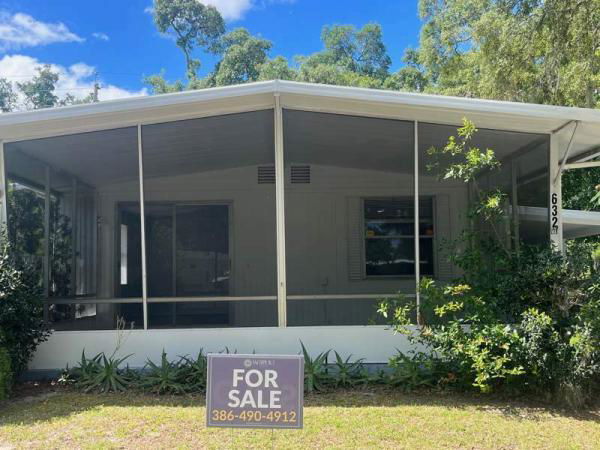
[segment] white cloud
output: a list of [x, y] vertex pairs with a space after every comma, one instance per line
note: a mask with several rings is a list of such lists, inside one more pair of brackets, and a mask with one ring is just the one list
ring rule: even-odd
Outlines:
[[0, 49], [4, 49], [30, 47], [61, 42], [82, 42], [85, 40], [72, 32], [62, 23], [47, 23], [36, 20], [32, 16], [22, 13], [16, 13], [12, 15], [6, 12], [0, 12]]
[[200, 2], [207, 5], [211, 5], [217, 8], [225, 20], [232, 21], [238, 20], [242, 18], [248, 10], [250, 10], [254, 5], [253, 0], [203, 0]]
[[95, 32], [91, 34], [93, 37], [99, 40], [105, 41], [109, 41], [110, 39], [110, 38], [106, 33], [100, 32]]
[[[94, 77], [96, 70], [93, 66], [80, 62], [67, 67], [55, 64], [51, 64], [51, 69], [55, 72], [59, 74], [59, 80], [56, 86], [55, 94], [62, 99], [68, 93], [77, 98], [84, 98], [92, 92], [95, 80]], [[45, 64], [37, 59], [26, 55], [15, 54], [13, 55], [6, 55], [0, 59], [0, 75], [12, 82], [24, 82], [29, 80], [34, 77], [37, 73], [35, 69]], [[108, 100], [136, 96], [147, 95], [147, 88], [135, 91], [125, 89], [112, 84], [104, 83], [99, 79], [101, 87], [99, 94], [99, 100]], [[21, 104], [24, 99], [20, 98]]]
[[[217, 8], [226, 21], [234, 21], [242, 19], [249, 10], [256, 7], [265, 7], [271, 4], [288, 4], [295, 3], [296, 0], [197, 0], [206, 5], [211, 5]], [[154, 9], [151, 5], [144, 9], [144, 13], [152, 14], [154, 13]]]

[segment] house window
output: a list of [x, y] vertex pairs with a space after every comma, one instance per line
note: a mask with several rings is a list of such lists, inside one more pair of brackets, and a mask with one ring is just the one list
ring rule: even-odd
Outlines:
[[[399, 276], [415, 275], [414, 229], [414, 213], [413, 198], [401, 198], [364, 199], [365, 264], [366, 277]], [[434, 244], [433, 198], [421, 198], [419, 211], [420, 217], [419, 225], [420, 259], [420, 274], [425, 275], [433, 275], [434, 269]]]

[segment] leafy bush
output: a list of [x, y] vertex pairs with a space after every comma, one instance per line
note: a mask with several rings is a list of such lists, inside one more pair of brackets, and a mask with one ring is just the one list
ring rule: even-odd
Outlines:
[[449, 365], [440, 360], [422, 352], [413, 352], [408, 355], [399, 351], [394, 357], [390, 358], [389, 365], [391, 370], [389, 374], [386, 374], [384, 379], [386, 383], [392, 386], [400, 388], [407, 392], [425, 388], [433, 388], [444, 385], [448, 385], [456, 383], [457, 379], [455, 372], [449, 369]]
[[[441, 361], [454, 367], [458, 384], [471, 385], [485, 393], [500, 389], [511, 391], [543, 394], [559, 402], [574, 406], [591, 399], [600, 382], [600, 280], [597, 274], [580, 266], [577, 255], [566, 256], [547, 250], [523, 253], [519, 262], [514, 265], [517, 271], [495, 274], [499, 282], [495, 288], [490, 288], [487, 283], [473, 278], [473, 284], [466, 284], [464, 279], [454, 284], [442, 286], [429, 279], [423, 279], [420, 285], [423, 326], [417, 329], [407, 327], [416, 307], [407, 308], [405, 301], [383, 301], [380, 310], [396, 309], [387, 319], [398, 332], [407, 335], [412, 343], [425, 346], [429, 351], [429, 364], [434, 365]], [[421, 356], [416, 368], [407, 355], [401, 355], [390, 361], [390, 365], [400, 372], [398, 383], [419, 384], [418, 379], [422, 379], [423, 385], [432, 385], [431, 374]]]
[[11, 366], [11, 361], [10, 356], [7, 350], [0, 346], [0, 401], [5, 400], [10, 393], [12, 385], [13, 377]]
[[[464, 230], [460, 238], [446, 244], [444, 249], [453, 263], [462, 270], [462, 276], [453, 282], [442, 286], [429, 279], [420, 280], [421, 307], [419, 311], [406, 297], [381, 302], [379, 311], [398, 332], [407, 335], [412, 343], [427, 347], [428, 353], [416, 362], [406, 355], [400, 355], [391, 361], [402, 383], [431, 385], [437, 376], [440, 383], [443, 375], [425, 369], [441, 362], [450, 366], [458, 385], [471, 385], [483, 392], [498, 390], [536, 393], [573, 406], [579, 405], [592, 398], [600, 383], [600, 274], [598, 270], [599, 250], [592, 251], [589, 245], [572, 244], [566, 256], [547, 247], [526, 246], [517, 236], [510, 236], [506, 230], [514, 230], [506, 193], [498, 191], [483, 191], [478, 187], [477, 174], [482, 170], [491, 171], [500, 166], [491, 150], [481, 151], [469, 144], [476, 130], [471, 122], [465, 120], [456, 137], [452, 137], [443, 149], [432, 148], [427, 153], [435, 160], [429, 167], [440, 169], [439, 160], [454, 160], [441, 171], [440, 178], [456, 180], [471, 184], [474, 202], [469, 211], [469, 222], [479, 226]], [[420, 328], [410, 327], [414, 315], [420, 319]]]
[[25, 370], [38, 345], [47, 339], [49, 332], [43, 320], [43, 305], [38, 276], [32, 266], [23, 262], [18, 263], [11, 253], [11, 249], [5, 234], [0, 237], [0, 288], [0, 329], [2, 333], [0, 337], [0, 347], [4, 347], [10, 355], [12, 371], [16, 377]]

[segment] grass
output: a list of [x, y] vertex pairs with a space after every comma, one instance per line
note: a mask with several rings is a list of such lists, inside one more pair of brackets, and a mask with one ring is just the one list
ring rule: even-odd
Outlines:
[[305, 428], [301, 430], [241, 430], [206, 428], [204, 398], [200, 396], [164, 397], [140, 394], [102, 395], [85, 394], [69, 391], [60, 391], [52, 396], [26, 400], [18, 399], [0, 406], [0, 449], [11, 448], [252, 448], [428, 448], [577, 449], [600, 448], [600, 410], [570, 412], [524, 403], [436, 393], [408, 394], [381, 389], [366, 391], [343, 391], [307, 396], [305, 404]]

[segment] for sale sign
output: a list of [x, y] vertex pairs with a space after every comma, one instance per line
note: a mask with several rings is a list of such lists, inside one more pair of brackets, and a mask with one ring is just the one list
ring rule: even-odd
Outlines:
[[302, 356], [218, 354], [208, 354], [207, 406], [207, 426], [221, 427], [268, 428], [303, 428], [303, 397], [304, 361]]

